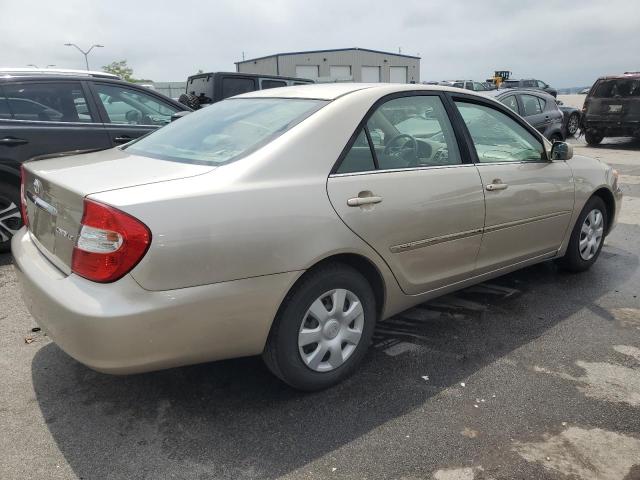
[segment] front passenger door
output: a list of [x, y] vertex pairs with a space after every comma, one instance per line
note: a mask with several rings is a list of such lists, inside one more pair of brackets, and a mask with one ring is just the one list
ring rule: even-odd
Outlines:
[[117, 84], [101, 83], [95, 82], [93, 86], [97, 102], [101, 109], [105, 127], [114, 146], [124, 144], [169, 123], [173, 114], [182, 110], [171, 104], [163, 101], [154, 95], [132, 88], [128, 88]]
[[477, 263], [478, 273], [482, 273], [530, 259], [553, 255], [560, 247], [570, 220], [574, 203], [574, 187], [572, 171], [565, 161], [548, 161], [545, 145], [541, 139], [512, 117], [492, 106], [471, 100], [457, 99], [455, 103], [467, 128], [477, 154], [477, 165], [485, 190], [486, 217], [482, 244]]

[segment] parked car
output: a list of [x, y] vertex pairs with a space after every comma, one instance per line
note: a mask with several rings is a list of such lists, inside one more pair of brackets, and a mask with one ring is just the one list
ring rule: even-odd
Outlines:
[[73, 358], [99, 371], [124, 374], [260, 353], [273, 373], [295, 388], [312, 391], [333, 385], [351, 374], [367, 352], [376, 322], [439, 295], [545, 260], [557, 259], [562, 267], [576, 272], [591, 268], [614, 225], [621, 201], [615, 169], [587, 157], [572, 158], [572, 147], [562, 141], [551, 144], [515, 112], [493, 99], [457, 89], [419, 85], [337, 83], [257, 91], [210, 105], [134, 142], [115, 149], [24, 164], [22, 205], [27, 225], [12, 240], [16, 271], [29, 310], [51, 338]]
[[443, 81], [439, 82], [439, 85], [448, 86], [456, 88], [461, 88], [474, 91], [487, 91], [491, 89], [486, 86], [483, 82], [477, 82], [470, 80], [453, 80], [449, 81]]
[[504, 104], [512, 110], [525, 118], [528, 122], [548, 139], [552, 141], [559, 141], [564, 140], [565, 136], [564, 114], [560, 111], [555, 99], [551, 96], [539, 90], [525, 89], [511, 89], [502, 89], [486, 92], [485, 95], [492, 97]]
[[143, 87], [124, 82], [114, 75], [102, 72], [72, 71], [41, 69], [0, 69], [0, 252], [9, 250], [11, 237], [22, 225], [19, 210], [20, 165], [29, 158], [62, 152], [106, 149], [128, 142], [169, 122], [173, 114], [188, 109], [181, 104]]
[[629, 73], [624, 75], [603, 77], [598, 79], [585, 99], [583, 109], [583, 129], [585, 133], [585, 139], [589, 145], [597, 145], [606, 137], [634, 136], [640, 138], [640, 73]]
[[577, 93], [582, 94], [586, 94], [584, 95], [588, 94], [591, 88], [592, 87], [587, 87], [583, 89], [582, 89]]
[[549, 94], [555, 98], [557, 95], [557, 90], [546, 83], [540, 80], [532, 79], [508, 79], [501, 83], [500, 88], [523, 88], [536, 89], [541, 90]]
[[193, 75], [188, 78], [185, 94], [179, 96], [179, 101], [190, 108], [196, 110], [202, 107], [239, 94], [260, 90], [290, 86], [312, 84], [313, 80], [300, 78], [271, 75], [254, 74], [234, 72], [210, 72]]
[[563, 113], [564, 125], [565, 136], [575, 136], [579, 129], [581, 121], [581, 111], [577, 108], [569, 106], [564, 105], [563, 101], [555, 99], [560, 111]]

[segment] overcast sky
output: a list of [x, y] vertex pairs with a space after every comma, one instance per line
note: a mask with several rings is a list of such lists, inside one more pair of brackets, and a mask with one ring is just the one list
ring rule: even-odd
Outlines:
[[84, 47], [99, 43], [105, 46], [90, 53], [90, 66], [95, 69], [115, 60], [126, 59], [137, 77], [161, 81], [182, 81], [199, 69], [206, 71], [234, 70], [244, 51], [247, 59], [281, 52], [332, 48], [357, 47], [405, 53], [421, 56], [421, 80], [436, 80], [462, 78], [485, 80], [497, 69], [511, 70], [515, 77], [538, 77], [557, 87], [590, 85], [599, 75], [640, 69], [640, 0], [529, 1], [519, 0], [405, 0], [401, 1], [349, 0], [298, 1], [290, 0], [195, 1], [89, 0], [0, 0], [0, 66], [55, 65], [61, 68], [84, 68], [84, 59], [79, 52], [62, 44], [72, 42]]

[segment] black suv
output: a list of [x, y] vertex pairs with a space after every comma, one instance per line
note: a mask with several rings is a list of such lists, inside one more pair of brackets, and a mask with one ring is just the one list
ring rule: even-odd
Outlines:
[[232, 72], [210, 72], [190, 76], [187, 81], [186, 92], [179, 97], [179, 101], [195, 110], [205, 105], [217, 102], [229, 97], [257, 90], [290, 86], [312, 84], [314, 80], [273, 75]]
[[532, 79], [523, 79], [517, 80], [513, 79], [509, 79], [501, 83], [500, 88], [525, 88], [536, 89], [541, 90], [553, 96], [554, 98], [557, 97], [557, 90], [540, 80]]
[[630, 72], [622, 75], [599, 78], [591, 88], [585, 100], [583, 108], [583, 123], [582, 127], [585, 132], [585, 139], [589, 145], [597, 145], [606, 137], [633, 136], [640, 138], [640, 72]]
[[100, 72], [0, 69], [0, 252], [9, 250], [11, 237], [22, 225], [19, 208], [20, 202], [20, 165], [25, 161], [34, 157], [65, 152], [107, 149], [130, 141], [170, 122], [173, 115], [189, 108], [165, 96], [145, 88], [120, 80], [117, 76]]

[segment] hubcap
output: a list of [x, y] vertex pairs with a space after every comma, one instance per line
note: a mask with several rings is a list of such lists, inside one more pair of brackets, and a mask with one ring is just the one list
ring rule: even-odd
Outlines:
[[19, 208], [10, 200], [0, 196], [0, 244], [9, 240], [14, 236], [22, 225], [21, 215]]
[[571, 135], [575, 134], [578, 128], [578, 120], [577, 116], [573, 115], [572, 115], [569, 120], [568, 127], [568, 131]]
[[586, 217], [581, 228], [579, 244], [579, 249], [581, 257], [585, 260], [590, 260], [595, 256], [602, 241], [604, 229], [602, 212], [597, 209], [593, 209]]
[[301, 358], [310, 369], [320, 372], [327, 372], [339, 367], [352, 355], [361, 339], [364, 325], [364, 310], [358, 297], [351, 291], [344, 289], [334, 289], [323, 294], [313, 302], [303, 317], [298, 338], [298, 345]]

